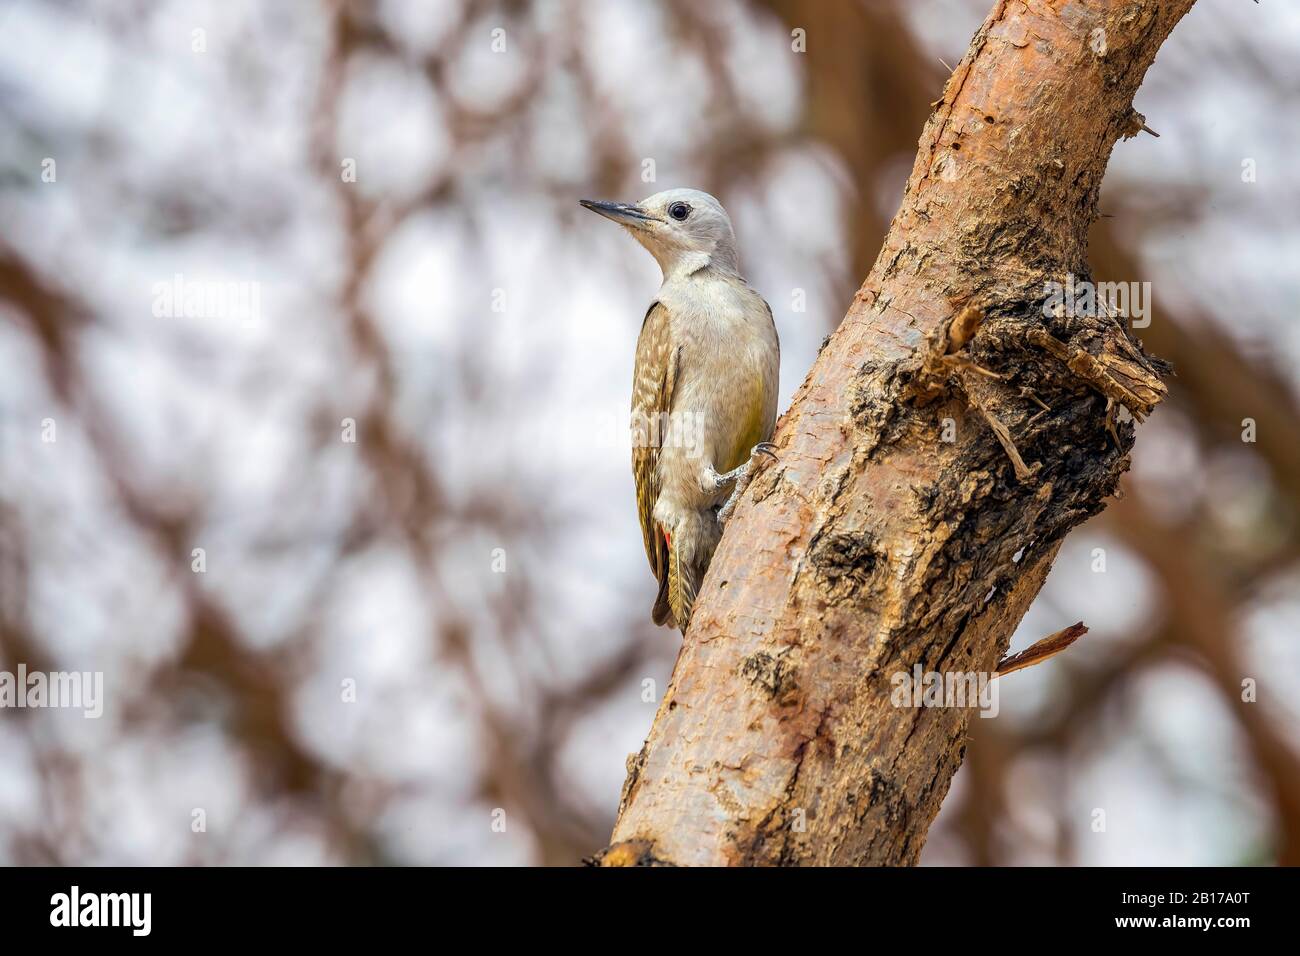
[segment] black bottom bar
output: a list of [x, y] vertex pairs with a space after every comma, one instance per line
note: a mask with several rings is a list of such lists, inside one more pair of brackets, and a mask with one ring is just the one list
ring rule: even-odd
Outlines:
[[876, 932], [892, 921], [904, 932], [929, 937], [967, 930], [986, 940], [1044, 931], [1053, 940], [1074, 943], [1100, 937], [1182, 941], [1195, 934], [1224, 945], [1259, 930], [1274, 934], [1295, 930], [1297, 873], [1286, 869], [967, 869], [743, 871], [647, 869], [620, 873], [607, 870], [362, 869], [101, 869], [0, 869], [0, 905], [6, 943], [74, 936], [83, 943], [109, 937], [205, 943], [283, 941], [335, 945], [411, 939], [451, 941], [448, 933], [486, 942], [517, 934], [533, 943], [582, 939], [584, 931], [623, 926], [629, 944], [660, 927], [668, 940], [681, 922], [715, 924], [734, 943], [737, 928], [801, 923], [800, 912], [826, 925], [851, 926], [855, 915]]

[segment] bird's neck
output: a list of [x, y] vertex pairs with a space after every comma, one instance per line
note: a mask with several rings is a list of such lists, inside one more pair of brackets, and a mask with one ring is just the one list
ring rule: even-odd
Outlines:
[[734, 253], [716, 248], [711, 251], [695, 250], [674, 255], [671, 260], [659, 260], [665, 283], [689, 277], [706, 270], [711, 270], [721, 274], [740, 277]]

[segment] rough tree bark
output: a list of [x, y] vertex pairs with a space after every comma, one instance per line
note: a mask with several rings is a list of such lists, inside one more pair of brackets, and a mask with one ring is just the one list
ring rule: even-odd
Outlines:
[[[968, 709], [893, 707], [891, 675], [900, 671], [992, 671], [1042, 583], [1066, 532], [1102, 508], [1129, 462], [1134, 426], [1115, 417], [1121, 406], [1140, 420], [1163, 398], [1162, 367], [1113, 318], [1044, 314], [1045, 281], [1087, 280], [1086, 237], [1112, 146], [1143, 127], [1131, 99], [1162, 42], [1195, 0], [1000, 0], [980, 29], [925, 128], [904, 198], [870, 274], [778, 426], [779, 462], [753, 480], [715, 556], [670, 683], [645, 746], [630, 765], [611, 845], [593, 859], [601, 865], [913, 864], [965, 750]], [[943, 419], [955, 422], [955, 441], [943, 441]]]

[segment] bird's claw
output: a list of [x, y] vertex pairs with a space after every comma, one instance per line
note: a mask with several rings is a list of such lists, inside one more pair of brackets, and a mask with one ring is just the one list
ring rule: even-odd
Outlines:
[[738, 469], [733, 489], [727, 500], [718, 511], [717, 518], [720, 526], [725, 527], [739, 499], [746, 489], [759, 469], [753, 467], [756, 462], [761, 466], [764, 457], [774, 462], [779, 460], [773, 444], [769, 442], [761, 442], [751, 450], [751, 458]]

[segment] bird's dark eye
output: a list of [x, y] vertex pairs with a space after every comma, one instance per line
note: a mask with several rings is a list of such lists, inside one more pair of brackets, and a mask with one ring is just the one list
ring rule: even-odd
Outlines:
[[669, 206], [668, 212], [671, 217], [678, 221], [684, 221], [689, 215], [691, 208], [687, 203], [681, 202], [676, 202]]

